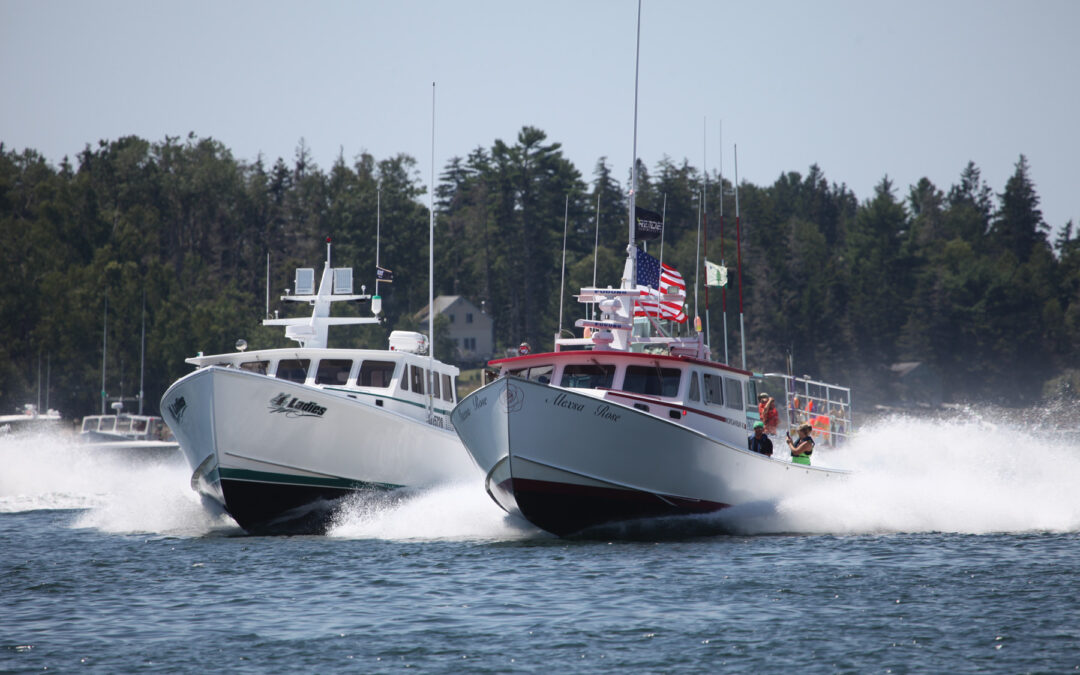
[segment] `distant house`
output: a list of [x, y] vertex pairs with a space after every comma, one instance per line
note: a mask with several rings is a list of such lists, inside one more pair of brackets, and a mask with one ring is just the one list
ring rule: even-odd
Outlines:
[[[448, 323], [448, 332], [457, 349], [458, 360], [464, 362], [474, 362], [485, 361], [492, 356], [494, 351], [493, 319], [469, 300], [459, 295], [435, 297], [434, 302], [436, 316], [446, 316]], [[428, 320], [428, 307], [426, 306], [414, 316], [423, 326]]]

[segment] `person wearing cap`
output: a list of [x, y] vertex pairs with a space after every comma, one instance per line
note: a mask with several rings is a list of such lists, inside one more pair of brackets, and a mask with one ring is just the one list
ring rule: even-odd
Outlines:
[[761, 392], [758, 397], [759, 419], [764, 423], [766, 434], [775, 434], [779, 423], [779, 414], [775, 404], [775, 400], [765, 392]]
[[748, 438], [748, 446], [751, 451], [767, 456], [771, 456], [773, 452], [773, 445], [771, 441], [765, 433], [765, 424], [757, 420], [753, 426], [754, 435]]
[[797, 464], [810, 465], [810, 457], [814, 449], [815, 442], [810, 436], [814, 428], [810, 424], [804, 423], [797, 428], [797, 439], [793, 442], [789, 434], [787, 437], [787, 444], [791, 452], [792, 462]]

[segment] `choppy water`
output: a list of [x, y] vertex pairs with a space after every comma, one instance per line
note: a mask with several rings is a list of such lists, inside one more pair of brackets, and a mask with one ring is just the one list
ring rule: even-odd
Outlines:
[[405, 495], [358, 498], [342, 505], [328, 537], [251, 537], [205, 510], [190, 488], [183, 462], [133, 462], [123, 458], [93, 456], [68, 441], [37, 437], [0, 439], [0, 672], [85, 671], [385, 672], [412, 669], [429, 672], [771, 672], [1060, 672], [1080, 670], [1080, 443], [1019, 428], [991, 427], [976, 420], [951, 424], [895, 419], [878, 424], [843, 451], [821, 452], [821, 462], [856, 470], [848, 483], [774, 503], [738, 507], [718, 515], [656, 522], [630, 530], [615, 528], [592, 540], [558, 540], [506, 517], [476, 483]]

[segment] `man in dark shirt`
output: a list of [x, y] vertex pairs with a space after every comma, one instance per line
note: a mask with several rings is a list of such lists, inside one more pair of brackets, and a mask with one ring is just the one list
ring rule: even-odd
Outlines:
[[765, 424], [759, 421], [753, 424], [754, 435], [748, 438], [748, 446], [750, 450], [767, 456], [771, 456], [773, 452], [773, 445], [771, 441], [765, 433]]

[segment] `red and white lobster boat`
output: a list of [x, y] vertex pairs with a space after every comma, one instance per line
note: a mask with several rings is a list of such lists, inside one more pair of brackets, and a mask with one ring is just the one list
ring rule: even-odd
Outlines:
[[846, 471], [791, 463], [779, 441], [773, 458], [747, 450], [749, 430], [746, 396], [754, 391], [752, 373], [712, 361], [700, 333], [687, 337], [646, 336], [655, 322], [632, 319], [640, 292], [624, 281], [622, 289], [583, 288], [578, 300], [599, 305], [601, 319], [576, 321], [588, 337], [556, 340], [554, 352], [531, 354], [489, 362], [500, 371], [498, 379], [464, 398], [450, 414], [455, 430], [486, 477], [486, 490], [501, 507], [556, 535], [568, 535], [595, 525], [641, 518], [711, 512], [733, 505], [777, 498], [794, 490], [838, 480]]

